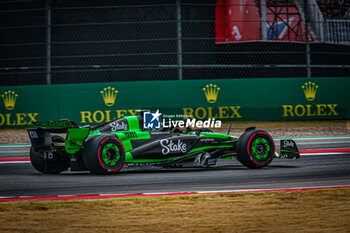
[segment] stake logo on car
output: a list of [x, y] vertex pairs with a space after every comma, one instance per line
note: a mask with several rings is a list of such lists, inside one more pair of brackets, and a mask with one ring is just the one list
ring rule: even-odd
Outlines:
[[161, 151], [163, 155], [166, 155], [170, 153], [171, 152], [180, 152], [185, 153], [187, 151], [186, 144], [180, 140], [176, 140], [178, 141], [174, 143], [173, 140], [164, 139], [160, 141], [160, 145], [161, 145], [162, 149]]
[[126, 125], [123, 121], [121, 124], [114, 122], [113, 122], [109, 124], [111, 128], [111, 131], [114, 132], [119, 130], [123, 130], [127, 131], [128, 130], [127, 123]]
[[292, 141], [285, 140], [284, 142], [284, 146], [285, 148], [290, 147], [294, 147], [294, 142]]

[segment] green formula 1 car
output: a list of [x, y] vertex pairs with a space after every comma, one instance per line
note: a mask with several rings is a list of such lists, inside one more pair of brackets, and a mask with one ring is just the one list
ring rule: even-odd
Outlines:
[[143, 116], [128, 116], [94, 127], [80, 127], [70, 120], [35, 122], [37, 128], [27, 130], [32, 144], [30, 152], [31, 162], [35, 169], [43, 173], [59, 173], [68, 169], [72, 171], [90, 171], [96, 174], [115, 174], [124, 167], [148, 166], [173, 167], [206, 167], [215, 165], [218, 159], [230, 159], [235, 158], [248, 168], [260, 168], [268, 166], [274, 158], [287, 158], [296, 159], [300, 157], [296, 144], [293, 140], [281, 140], [281, 153], [276, 152], [273, 139], [268, 133], [261, 130], [257, 130], [253, 127], [249, 128], [239, 137], [232, 136], [228, 134], [213, 133], [208, 127], [195, 130], [188, 128], [184, 130], [177, 128], [143, 129]]

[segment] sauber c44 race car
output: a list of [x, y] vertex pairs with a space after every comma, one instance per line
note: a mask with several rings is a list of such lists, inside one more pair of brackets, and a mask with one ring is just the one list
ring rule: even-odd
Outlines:
[[280, 153], [276, 152], [273, 139], [267, 132], [253, 128], [247, 128], [241, 136], [237, 137], [226, 134], [215, 133], [207, 128], [181, 130], [180, 128], [143, 129], [143, 116], [127, 116], [95, 127], [86, 126], [81, 127], [72, 121], [67, 120], [55, 121], [39, 121], [35, 123], [37, 128], [27, 130], [31, 141], [30, 157], [31, 162], [35, 169], [43, 173], [59, 173], [66, 170], [77, 171], [89, 171], [96, 174], [115, 174], [124, 167], [155, 166], [170, 168], [171, 167], [206, 167], [215, 165], [218, 159], [236, 159], [249, 168], [260, 168], [268, 166], [274, 158], [283, 158], [296, 159], [300, 157], [298, 149], [293, 140], [280, 140]]

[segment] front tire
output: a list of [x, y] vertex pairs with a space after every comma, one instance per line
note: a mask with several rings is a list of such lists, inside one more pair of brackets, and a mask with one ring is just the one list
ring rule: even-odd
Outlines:
[[267, 132], [260, 130], [248, 130], [241, 135], [238, 141], [237, 146], [237, 159], [245, 166], [249, 168], [260, 168], [268, 166], [274, 158], [275, 151], [275, 147], [274, 142], [271, 136]]
[[83, 160], [84, 164], [88, 170], [95, 174], [112, 174], [116, 173], [123, 167], [125, 160], [125, 150], [123, 144], [115, 136], [109, 135], [102, 135], [94, 137], [88, 140], [85, 145], [83, 151]]

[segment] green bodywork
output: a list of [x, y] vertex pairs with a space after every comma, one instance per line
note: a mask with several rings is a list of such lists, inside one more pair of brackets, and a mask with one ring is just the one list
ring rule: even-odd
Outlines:
[[[109, 132], [110, 134], [114, 134], [120, 140], [124, 147], [125, 151], [125, 162], [130, 163], [141, 163], [160, 162], [169, 161], [174, 159], [179, 156], [161, 159], [133, 159], [132, 155], [130, 152], [133, 148], [130, 140], [142, 140], [151, 138], [150, 131], [145, 131], [140, 129], [139, 120], [136, 116], [126, 116], [124, 117], [127, 121], [129, 129], [127, 131], [123, 131]], [[69, 121], [58, 121], [56, 122], [36, 122], [41, 127], [63, 127], [63, 126], [68, 128], [68, 132], [66, 138], [65, 144], [65, 148], [66, 152], [70, 154], [74, 154], [78, 152], [82, 147], [86, 138], [103, 134], [99, 129], [93, 130], [89, 127], [75, 128], [71, 128], [73, 127]], [[205, 138], [223, 139], [228, 141], [226, 142], [229, 144], [225, 145], [221, 144], [213, 146], [214, 145], [196, 148], [188, 151], [187, 154], [199, 151], [214, 149], [225, 148], [232, 148], [232, 143], [229, 142], [239, 140], [229, 135], [217, 133], [207, 132], [202, 132], [198, 135], [202, 135], [204, 139]], [[119, 157], [117, 156], [111, 160], [107, 155], [109, 150], [114, 150], [119, 153], [119, 149], [112, 147], [113, 144], [107, 144], [104, 148], [102, 152], [102, 158], [108, 166], [112, 166], [119, 161]], [[196, 132], [191, 132], [187, 135], [196, 135]], [[186, 159], [192, 158], [191, 156]], [[229, 153], [227, 156], [231, 156]]]
[[[129, 130], [127, 131], [123, 131], [111, 132], [111, 134], [115, 134], [122, 143], [126, 152], [125, 157], [125, 162], [130, 163], [143, 163], [160, 162], [169, 161], [177, 158], [177, 156], [161, 159], [134, 159], [130, 151], [133, 149], [131, 144], [131, 140], [137, 140], [150, 139], [151, 137], [150, 132], [146, 131], [142, 131], [139, 126], [139, 119], [135, 116], [127, 116], [123, 118], [128, 120]], [[200, 135], [203, 135], [203, 138], [217, 138], [229, 140], [238, 140], [235, 138], [233, 138], [229, 135], [222, 134], [209, 132], [201, 132]], [[187, 152], [187, 154], [192, 153], [198, 151], [211, 149], [222, 148], [229, 148], [233, 145], [219, 145], [217, 146], [208, 146], [204, 147], [196, 148]], [[102, 133], [98, 130], [90, 132], [89, 137], [101, 134]], [[193, 132], [194, 133], [187, 133], [190, 135], [194, 135], [197, 133]], [[129, 133], [129, 135], [133, 135], [133, 137], [129, 137], [126, 133]], [[192, 157], [188, 158], [189, 159]]]
[[65, 143], [65, 148], [67, 153], [74, 154], [80, 150], [80, 149], [83, 145], [84, 141], [87, 137], [90, 131], [90, 128], [69, 128], [68, 131]]
[[[165, 167], [200, 166], [210, 166], [215, 164], [218, 159], [234, 159], [237, 155], [239, 160], [242, 154], [237, 154], [243, 146], [239, 141], [239, 138], [226, 134], [210, 132], [206, 128], [198, 129], [190, 129], [185, 132], [177, 128], [174, 129], [146, 130], [142, 128], [142, 117], [132, 116], [126, 116], [111, 122], [105, 123], [95, 127], [85, 126], [79, 126], [70, 120], [35, 122], [39, 129], [28, 129], [28, 133], [34, 147], [39, 143], [39, 151], [51, 150], [67, 156], [66, 153], [74, 156], [70, 156], [72, 169], [86, 169], [82, 163], [86, 163], [85, 159], [85, 155], [86, 150], [94, 150], [98, 148], [98, 160], [104, 164], [109, 167], [123, 166], [161, 166]], [[267, 138], [263, 137], [254, 137], [248, 149], [248, 155], [253, 156], [255, 160], [265, 161], [273, 151], [276, 158], [300, 158], [298, 150], [293, 141], [281, 145], [281, 153], [274, 152], [274, 146]], [[50, 137], [54, 139], [50, 133], [67, 133], [63, 148], [63, 141], [59, 140], [53, 141], [46, 139]]]

